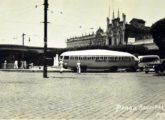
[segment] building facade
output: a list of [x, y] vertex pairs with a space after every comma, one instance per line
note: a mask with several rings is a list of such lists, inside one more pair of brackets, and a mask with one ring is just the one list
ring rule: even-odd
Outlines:
[[95, 32], [97, 33], [94, 33], [87, 35], [79, 37], [75, 37], [73, 38], [67, 39], [66, 44], [67, 42], [67, 47], [69, 48], [78, 47], [91, 46], [95, 46], [97, 45], [101, 46], [106, 45], [106, 35], [102, 29], [100, 28]]
[[110, 18], [107, 18], [107, 31], [106, 29], [107, 36], [106, 45], [120, 45], [125, 44], [125, 32], [126, 22], [126, 18], [125, 14], [122, 14], [123, 20], [120, 20], [119, 14], [118, 12], [118, 16], [116, 19], [114, 16], [114, 11], [113, 13], [113, 17], [111, 22], [110, 23]]
[[152, 39], [152, 35], [150, 33], [150, 27], [145, 26], [145, 21], [141, 19], [139, 19], [133, 18], [129, 23], [129, 25], [126, 21], [126, 16], [123, 12], [122, 15], [122, 19], [120, 19], [119, 11], [118, 13], [118, 17], [116, 18], [114, 17], [114, 13], [113, 11], [113, 16], [111, 22], [109, 17], [108, 19], [107, 17], [107, 31], [106, 29], [107, 36], [106, 45], [110, 46], [117, 45], [122, 45], [127, 44], [131, 41], [129, 40], [134, 40], [134, 42], [139, 41], [143, 41], [148, 39]]
[[[106, 32], [104, 32], [100, 27], [96, 32], [96, 33], [91, 34], [79, 37], [75, 37], [73, 38], [67, 39], [66, 44], [67, 42], [67, 47], [72, 48], [70, 47], [75, 47], [94, 46], [98, 46], [96, 45], [102, 46], [106, 45], [107, 46], [113, 46], [122, 45], [126, 45], [131, 43], [133, 45], [134, 42], [142, 41], [151, 41], [152, 37], [152, 36], [150, 33], [150, 27], [145, 26], [145, 21], [141, 19], [133, 18], [128, 24], [126, 21], [126, 16], [123, 12], [122, 14], [122, 18], [120, 18], [120, 14], [118, 10], [118, 15], [115, 19], [114, 11], [113, 13], [112, 20], [109, 19], [111, 18], [107, 18], [107, 25]], [[140, 43], [142, 42], [138, 42]]]

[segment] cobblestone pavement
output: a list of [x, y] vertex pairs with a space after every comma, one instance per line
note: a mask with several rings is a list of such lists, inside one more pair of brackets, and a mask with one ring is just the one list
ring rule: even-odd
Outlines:
[[89, 120], [93, 119], [110, 120], [161, 120], [165, 119], [165, 75], [158, 76], [153, 73], [147, 74], [140, 72], [134, 72], [126, 73], [128, 72], [108, 73], [84, 73], [80, 74], [74, 73], [48, 73], [49, 77], [48, 79], [42, 79], [42, 73], [8, 72], [0, 72], [0, 119], [62, 119], [66, 120], [71, 119], [78, 120], [76, 119]]

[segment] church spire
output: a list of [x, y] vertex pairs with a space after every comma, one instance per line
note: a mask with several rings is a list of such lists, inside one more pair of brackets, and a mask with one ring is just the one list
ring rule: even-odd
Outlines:
[[120, 18], [120, 12], [118, 8], [118, 18]]
[[109, 6], [108, 16], [110, 19], [110, 4]]

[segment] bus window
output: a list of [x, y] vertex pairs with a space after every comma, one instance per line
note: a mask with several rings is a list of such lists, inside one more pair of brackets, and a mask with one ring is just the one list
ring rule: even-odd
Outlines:
[[100, 57], [100, 60], [103, 60], [103, 57]]
[[69, 60], [69, 56], [64, 56], [65, 61], [66, 60]]
[[63, 56], [60, 56], [60, 60], [64, 59], [63, 58]]
[[111, 57], [111, 61], [115, 61], [116, 60], [115, 57]]

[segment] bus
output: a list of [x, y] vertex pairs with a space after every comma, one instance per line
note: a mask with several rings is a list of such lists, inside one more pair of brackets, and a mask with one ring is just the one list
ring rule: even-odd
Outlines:
[[69, 68], [73, 70], [74, 71], [76, 71], [76, 67], [77, 63], [80, 63], [81, 65], [81, 69], [83, 72], [87, 70], [88, 69], [107, 69], [114, 72], [118, 70], [118, 68], [127, 68], [133, 71], [136, 71], [138, 64], [138, 58], [131, 54], [126, 52], [122, 52], [110, 50], [98, 49], [95, 49], [91, 50], [87, 50], [71, 51], [65, 52], [60, 55], [60, 60], [64, 61], [63, 62], [63, 66], [65, 69]]

